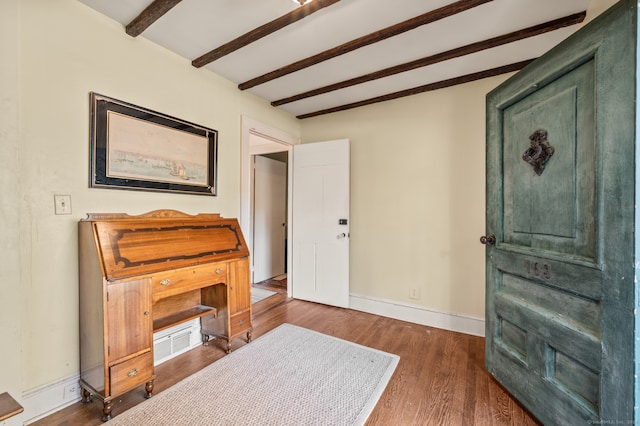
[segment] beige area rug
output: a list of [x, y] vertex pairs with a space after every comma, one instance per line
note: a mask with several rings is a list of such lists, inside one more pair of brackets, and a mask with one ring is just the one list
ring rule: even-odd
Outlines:
[[251, 303], [253, 304], [257, 302], [265, 299], [273, 295], [277, 294], [276, 292], [260, 288], [255, 287], [251, 287]]
[[283, 324], [177, 384], [115, 417], [105, 424], [110, 426], [127, 425], [145, 426], [210, 425], [360, 425], [364, 424], [388, 383], [399, 361], [399, 356], [363, 346], [293, 325]]

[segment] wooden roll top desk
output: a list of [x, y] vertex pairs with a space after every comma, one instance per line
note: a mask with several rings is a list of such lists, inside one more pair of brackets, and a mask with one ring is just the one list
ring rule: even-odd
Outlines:
[[145, 383], [146, 398], [151, 396], [154, 380], [153, 333], [200, 317], [203, 343], [207, 344], [211, 336], [224, 338], [229, 353], [231, 340], [246, 332], [247, 341], [251, 340], [252, 327], [251, 292], [249, 273], [249, 253], [237, 220], [221, 218], [219, 214], [200, 214], [193, 216], [173, 210], [159, 210], [136, 216], [116, 213], [92, 214], [79, 222], [80, 340], [81, 387], [85, 403], [95, 396], [103, 400], [103, 421], [111, 418], [112, 402], [115, 397]]

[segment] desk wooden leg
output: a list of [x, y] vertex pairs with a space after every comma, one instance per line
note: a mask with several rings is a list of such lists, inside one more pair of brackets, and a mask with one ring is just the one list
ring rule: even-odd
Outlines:
[[92, 393], [87, 390], [83, 388], [81, 388], [82, 400], [83, 403], [91, 403], [92, 401]]
[[152, 393], [154, 386], [154, 381], [153, 379], [145, 384], [145, 398], [147, 398], [147, 399], [152, 397]]
[[103, 402], [103, 414], [102, 421], [105, 422], [111, 419], [112, 417], [112, 410], [113, 406], [112, 401], [110, 398], [106, 398]]

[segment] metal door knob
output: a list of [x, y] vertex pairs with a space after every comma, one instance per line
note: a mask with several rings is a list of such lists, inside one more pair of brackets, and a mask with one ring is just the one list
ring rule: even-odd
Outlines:
[[480, 237], [480, 241], [482, 244], [489, 245], [494, 245], [496, 241], [496, 239], [495, 235], [491, 234], [488, 235]]

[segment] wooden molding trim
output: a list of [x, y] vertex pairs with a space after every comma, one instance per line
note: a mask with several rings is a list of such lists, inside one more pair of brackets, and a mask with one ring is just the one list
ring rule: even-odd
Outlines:
[[305, 114], [297, 116], [298, 119], [303, 119], [345, 110], [404, 97], [457, 85], [511, 72], [518, 71], [534, 60], [533, 59], [523, 61], [461, 76], [417, 87], [380, 96], [357, 102]]
[[149, 218], [165, 218], [169, 219], [184, 218], [191, 218], [212, 220], [221, 219], [223, 218], [217, 213], [200, 213], [196, 215], [191, 215], [180, 211], [168, 209], [161, 209], [148, 212], [138, 215], [131, 215], [124, 213], [87, 213], [86, 221], [111, 220], [119, 219], [117, 220], [130, 219], [135, 220]]
[[135, 37], [139, 35], [151, 25], [176, 5], [182, 1], [180, 0], [155, 0], [148, 6], [132, 21], [126, 26], [125, 30], [128, 35]]
[[256, 28], [233, 40], [193, 60], [192, 65], [197, 68], [199, 68], [239, 49], [302, 19], [319, 10], [338, 2], [339, 0], [317, 0], [298, 8], [268, 23]]
[[281, 77], [319, 63], [400, 34], [442, 19], [465, 11], [480, 5], [493, 1], [494, 0], [462, 0], [428, 12], [424, 14], [350, 41], [338, 46], [324, 51], [320, 53], [306, 58], [247, 81], [238, 85], [239, 90], [245, 90]]
[[349, 298], [349, 309], [381, 316], [428, 326], [437, 328], [471, 335], [485, 337], [485, 319], [480, 317], [474, 317], [457, 313], [440, 311], [422, 306], [414, 305], [392, 300], [376, 298], [366, 295], [350, 293]]
[[474, 53], [538, 35], [582, 22], [586, 15], [586, 11], [561, 18], [489, 39], [464, 46], [430, 56], [406, 63], [398, 65], [340, 82], [271, 102], [271, 106], [277, 106], [341, 89], [397, 74]]

